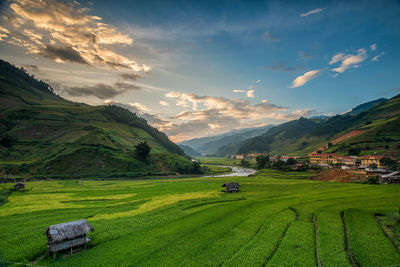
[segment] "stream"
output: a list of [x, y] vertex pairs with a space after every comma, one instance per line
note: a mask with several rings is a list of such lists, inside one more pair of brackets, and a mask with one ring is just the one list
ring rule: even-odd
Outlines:
[[220, 175], [204, 176], [205, 177], [223, 177], [240, 176], [248, 176], [252, 174], [256, 173], [256, 170], [252, 169], [235, 166], [221, 166], [219, 167], [224, 167], [231, 168], [233, 172], [229, 173]]

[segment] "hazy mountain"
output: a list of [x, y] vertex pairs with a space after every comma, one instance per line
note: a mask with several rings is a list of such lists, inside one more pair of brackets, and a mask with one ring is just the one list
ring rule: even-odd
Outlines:
[[223, 134], [210, 137], [206, 137], [193, 139], [186, 141], [184, 141], [177, 144], [181, 145], [185, 145], [189, 146], [195, 150], [203, 155], [211, 155], [216, 153], [221, 147], [229, 144], [236, 143], [241, 141], [261, 134], [265, 132], [269, 129], [275, 125], [267, 125], [267, 126], [252, 128], [247, 128], [234, 130]]
[[189, 146], [187, 145], [179, 145], [179, 147], [181, 147], [185, 153], [186, 154], [192, 157], [197, 157], [202, 155], [196, 151]]
[[399, 155], [400, 143], [400, 94], [388, 100], [380, 99], [357, 106], [350, 112], [341, 115], [337, 115], [324, 120], [320, 120], [300, 118], [299, 120], [291, 121], [272, 128], [262, 135], [221, 147], [217, 153], [218, 155], [237, 154], [252, 152], [260, 152], [282, 154], [291, 154], [304, 155], [326, 145], [329, 142], [335, 142], [326, 152], [334, 152], [346, 155], [349, 149], [354, 147], [359, 148], [361, 154], [368, 154], [377, 153], [391, 155]]

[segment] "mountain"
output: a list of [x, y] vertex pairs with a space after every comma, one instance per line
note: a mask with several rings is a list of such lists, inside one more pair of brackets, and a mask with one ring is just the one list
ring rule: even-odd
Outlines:
[[209, 137], [197, 138], [181, 142], [177, 144], [181, 145], [185, 145], [189, 146], [196, 151], [204, 155], [212, 155], [216, 154], [219, 149], [224, 146], [242, 141], [242, 140], [259, 135], [265, 132], [275, 125], [267, 125], [267, 126], [252, 128], [237, 129], [223, 134]]
[[[237, 154], [253, 152], [261, 152], [278, 154], [303, 155], [320, 150], [324, 150], [327, 152], [333, 152], [344, 155], [348, 155], [350, 149], [357, 148], [361, 155], [377, 153], [396, 157], [400, 157], [400, 94], [388, 100], [379, 99], [358, 106], [353, 109], [354, 113], [349, 112], [341, 115], [337, 115], [324, 120], [320, 120], [301, 118], [298, 120], [288, 122], [272, 128], [262, 135], [258, 136], [230, 145], [230, 148], [235, 147]], [[222, 147], [216, 154], [221, 154], [222, 150], [227, 150], [229, 147]]]
[[[152, 127], [142, 118], [124, 108], [111, 105], [107, 106], [92, 106], [66, 100], [56, 95], [48, 84], [34, 77], [6, 62], [1, 60], [0, 65], [0, 174], [30, 176], [28, 175], [70, 176], [95, 175], [99, 176], [116, 175], [139, 175], [150, 172], [159, 173], [182, 171], [190, 170], [191, 162], [185, 158], [183, 150], [168, 139], [165, 134]], [[151, 147], [151, 161], [148, 165], [135, 158], [135, 145], [145, 140]]]
[[380, 99], [375, 100], [361, 104], [352, 109], [347, 113], [345, 114], [352, 115], [357, 115], [361, 113], [369, 110], [378, 104], [382, 103], [387, 101], [389, 99], [384, 98], [380, 98]]
[[192, 157], [197, 157], [202, 155], [196, 151], [189, 146], [185, 145], [179, 145], [179, 147], [181, 147], [185, 153], [186, 154]]

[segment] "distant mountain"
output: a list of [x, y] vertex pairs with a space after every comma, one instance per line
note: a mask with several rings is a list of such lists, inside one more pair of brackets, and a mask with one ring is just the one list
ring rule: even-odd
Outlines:
[[203, 155], [212, 155], [216, 154], [219, 149], [223, 146], [239, 142], [246, 139], [259, 135], [265, 132], [275, 125], [268, 125], [263, 127], [251, 128], [247, 128], [234, 130], [223, 134], [209, 137], [198, 138], [185, 141], [178, 143], [180, 145], [186, 145], [191, 147], [195, 150]]
[[[0, 59], [0, 175], [10, 174], [15, 175], [52, 175], [62, 176], [71, 175], [75, 176], [84, 174], [107, 175], [122, 173], [174, 172], [178, 170], [190, 170], [191, 162], [185, 158], [183, 150], [168, 139], [166, 135], [151, 126], [142, 118], [124, 108], [113, 106], [91, 106], [66, 100], [54, 94], [52, 88], [46, 83], [38, 80], [24, 71]], [[149, 165], [135, 158], [135, 145], [145, 140], [151, 147], [151, 161]]]
[[196, 157], [201, 156], [201, 154], [194, 150], [194, 149], [187, 145], [179, 145], [179, 147], [181, 147], [185, 153], [186, 154], [192, 157]]
[[388, 101], [387, 100], [386, 98], [381, 98], [376, 100], [375, 100], [361, 104], [357, 106], [350, 111], [344, 114], [351, 115], [357, 115], [363, 112], [365, 112], [369, 110], [378, 104]]
[[320, 149], [330, 152], [335, 152], [343, 155], [347, 155], [350, 148], [357, 148], [361, 154], [371, 154], [376, 153], [400, 157], [400, 94], [388, 100], [380, 99], [363, 104], [356, 107], [350, 112], [341, 115], [337, 115], [324, 120], [300, 118], [299, 120], [291, 121], [272, 128], [262, 135], [221, 147], [217, 153], [219, 155], [248, 153], [251, 152], [260, 152], [281, 154], [305, 155], [313, 151]]
[[322, 115], [317, 115], [309, 117], [309, 119], [322, 119], [322, 120], [330, 118], [332, 116]]

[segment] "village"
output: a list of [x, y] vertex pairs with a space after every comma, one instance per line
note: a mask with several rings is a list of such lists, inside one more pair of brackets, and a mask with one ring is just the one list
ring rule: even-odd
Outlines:
[[399, 171], [400, 161], [395, 160], [391, 157], [380, 155], [348, 156], [343, 156], [333, 153], [311, 153], [304, 157], [271, 154], [273, 155], [267, 155], [263, 153], [250, 153], [246, 154], [238, 154], [231, 157], [244, 161], [248, 160], [253, 162], [262, 157], [267, 157], [271, 166], [278, 165], [279, 162], [284, 163], [283, 166], [290, 170], [304, 170], [308, 169], [321, 170], [328, 170], [330, 169], [343, 170], [329, 173], [335, 173], [340, 175], [347, 174], [354, 174], [354, 178], [349, 180], [355, 181], [366, 180], [373, 178], [381, 184], [400, 184], [400, 169]]

